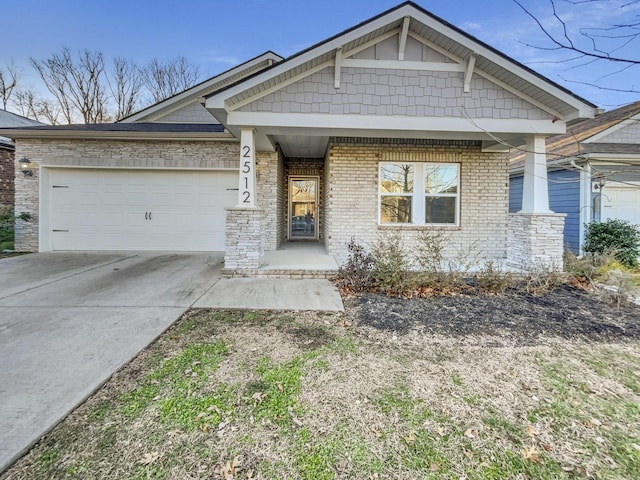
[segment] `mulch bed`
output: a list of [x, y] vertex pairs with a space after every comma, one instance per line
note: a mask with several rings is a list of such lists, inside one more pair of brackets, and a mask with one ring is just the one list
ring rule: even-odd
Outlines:
[[425, 333], [454, 337], [476, 336], [493, 337], [492, 344], [499, 346], [505, 342], [518, 345], [534, 345], [540, 343], [543, 337], [557, 337], [602, 342], [631, 340], [640, 338], [640, 306], [632, 304], [617, 305], [600, 301], [587, 291], [569, 286], [562, 286], [538, 297], [522, 291], [512, 291], [499, 295], [475, 293], [405, 299], [374, 293], [367, 293], [346, 299], [346, 304], [352, 311], [352, 319], [355, 324], [403, 334], [416, 329]]

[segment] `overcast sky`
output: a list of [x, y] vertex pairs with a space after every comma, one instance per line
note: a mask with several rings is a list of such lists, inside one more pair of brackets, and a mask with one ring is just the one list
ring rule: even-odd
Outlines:
[[[398, 4], [398, 0], [102, 0], [0, 0], [3, 23], [0, 33], [0, 66], [5, 66], [13, 57], [23, 76], [23, 86], [44, 92], [28, 61], [29, 57], [42, 59], [66, 46], [73, 50], [86, 49], [103, 52], [106, 58], [127, 57], [142, 65], [153, 57], [168, 59], [182, 55], [199, 66], [202, 78], [207, 78], [270, 49], [286, 57]], [[640, 94], [604, 91], [575, 82], [591, 83], [597, 80], [603, 85], [623, 90], [640, 89], [640, 68], [633, 67], [613, 76], [606, 76], [612, 69], [611, 61], [571, 69], [566, 63], [556, 63], [567, 54], [533, 48], [526, 44], [548, 45], [538, 26], [511, 0], [417, 0], [419, 5], [587, 99], [608, 109], [640, 99]], [[598, 27], [624, 21], [638, 20], [640, 1], [611, 0], [574, 6], [563, 0], [555, 0], [573, 32], [579, 27]], [[551, 9], [548, 0], [520, 0], [546, 25], [552, 26]], [[615, 53], [622, 55], [637, 55], [640, 45], [634, 43]], [[615, 6], [629, 4], [624, 10]], [[618, 70], [625, 65], [615, 65]]]

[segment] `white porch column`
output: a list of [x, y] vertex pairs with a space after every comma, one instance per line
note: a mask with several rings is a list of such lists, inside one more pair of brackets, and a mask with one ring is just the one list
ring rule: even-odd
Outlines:
[[261, 268], [264, 258], [263, 235], [264, 237], [263, 221], [264, 211], [256, 206], [256, 167], [255, 134], [253, 128], [242, 128], [240, 138], [239, 191], [237, 207], [227, 208], [226, 223], [226, 239], [225, 268], [223, 272], [227, 275], [244, 275]]
[[549, 202], [547, 172], [546, 145], [544, 136], [536, 135], [532, 135], [527, 138], [526, 147], [523, 184], [522, 209], [517, 213], [532, 214], [545, 214], [552, 213], [549, 207]]
[[251, 128], [241, 128], [240, 156], [239, 189], [238, 208], [255, 208], [256, 159], [255, 148], [255, 131]]

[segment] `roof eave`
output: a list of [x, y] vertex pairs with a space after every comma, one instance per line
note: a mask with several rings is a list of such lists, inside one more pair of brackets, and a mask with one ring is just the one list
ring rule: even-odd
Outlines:
[[34, 139], [82, 140], [143, 140], [166, 141], [238, 141], [230, 132], [212, 132], [208, 133], [196, 132], [129, 132], [107, 131], [65, 130], [40, 130], [18, 129], [4, 129], [1, 133], [15, 140]]

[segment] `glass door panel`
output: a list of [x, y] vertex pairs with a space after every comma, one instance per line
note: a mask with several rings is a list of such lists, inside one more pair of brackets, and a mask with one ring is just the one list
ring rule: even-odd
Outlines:
[[289, 198], [289, 217], [290, 233], [289, 237], [291, 240], [300, 239], [318, 239], [317, 224], [317, 191], [318, 179], [311, 177], [296, 177], [290, 179]]

